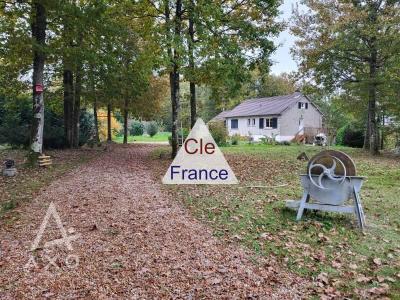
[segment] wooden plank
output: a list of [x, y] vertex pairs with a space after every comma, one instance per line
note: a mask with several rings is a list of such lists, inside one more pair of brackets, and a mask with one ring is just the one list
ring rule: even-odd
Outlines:
[[289, 184], [279, 184], [281, 185], [269, 186], [255, 185], [243, 186], [239, 186], [236, 188], [275, 188], [284, 187], [288, 185]]
[[301, 218], [303, 214], [305, 208], [308, 203], [307, 203], [310, 199], [310, 195], [305, 191], [303, 193], [302, 200], [301, 198], [300, 203], [296, 218], [296, 221], [299, 221]]
[[52, 165], [52, 163], [51, 162], [41, 163], [39, 161], [39, 166], [45, 166]]
[[354, 195], [355, 206], [355, 210], [358, 221], [359, 227], [362, 229], [360, 230], [364, 230], [365, 226], [366, 226], [365, 221], [365, 217], [362, 206], [360, 196], [359, 196], [354, 187], [353, 191]]
[[304, 208], [306, 209], [317, 210], [333, 212], [350, 213], [355, 213], [355, 207], [353, 206], [344, 206], [330, 205], [324, 204], [310, 203], [306, 203]]
[[51, 156], [42, 155], [37, 158], [41, 159], [46, 158], [50, 158]]
[[286, 204], [284, 205], [288, 208], [292, 208], [295, 209], [299, 208], [300, 204], [300, 200], [286, 200]]
[[46, 159], [44, 160], [39, 160], [39, 163], [49, 162], [53, 162], [52, 161], [51, 159]]

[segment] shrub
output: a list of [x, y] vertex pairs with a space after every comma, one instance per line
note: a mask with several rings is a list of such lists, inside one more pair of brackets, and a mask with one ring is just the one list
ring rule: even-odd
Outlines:
[[232, 136], [231, 139], [231, 144], [234, 145], [238, 145], [241, 138], [239, 134], [236, 134]]
[[248, 137], [247, 135], [248, 144], [252, 144], [254, 142], [254, 138], [250, 132], [249, 133]]
[[94, 137], [95, 133], [94, 115], [93, 114], [86, 111], [87, 110], [82, 110], [80, 116], [80, 122], [79, 145], [83, 145], [85, 144]]
[[[32, 121], [32, 114], [31, 99], [29, 98], [5, 99], [0, 97], [0, 110], [1, 114], [0, 121], [0, 143], [7, 143], [14, 147], [28, 147], [30, 142], [30, 128]], [[45, 108], [44, 121], [43, 144], [44, 148], [62, 148], [65, 142], [64, 137], [63, 116], [57, 108], [49, 105]], [[92, 114], [82, 111], [80, 115], [80, 145], [84, 144], [89, 139], [94, 135], [94, 119]]]
[[51, 148], [55, 149], [63, 147], [65, 143], [64, 134], [63, 118], [54, 112], [50, 110], [45, 110], [44, 130], [43, 135], [43, 148]]
[[347, 124], [349, 125], [344, 126], [338, 130], [336, 138], [336, 144], [346, 146], [358, 148], [362, 148], [364, 143], [364, 136], [365, 138], [364, 130], [356, 125], [351, 124]]
[[139, 136], [143, 135], [144, 131], [144, 126], [140, 121], [136, 121], [136, 120], [132, 122], [130, 129], [130, 134], [134, 136]]
[[227, 137], [228, 137], [226, 128], [225, 127], [223, 122], [211, 122], [213, 123], [209, 123], [209, 128], [210, 132], [218, 146], [226, 145]]
[[32, 107], [31, 101], [28, 97], [14, 99], [10, 99], [0, 96], [0, 110], [1, 114], [0, 119], [0, 144], [4, 143], [9, 144], [13, 147], [26, 147], [29, 145], [30, 137], [30, 126], [32, 118]]
[[261, 140], [263, 144], [270, 145], [275, 145], [276, 143], [275, 138], [273, 137], [266, 136], [260, 139]]
[[364, 144], [364, 139], [365, 135], [363, 130], [355, 129], [351, 129], [351, 128], [347, 131], [346, 131], [344, 139], [344, 143], [346, 146], [358, 148], [362, 148]]
[[[177, 133], [178, 137], [178, 141], [180, 141], [183, 135], [183, 137], [182, 141], [183, 143], [189, 134], [189, 130], [186, 128], [181, 128], [183, 129], [178, 129]], [[172, 136], [170, 136], [168, 137], [169, 145], [172, 145]]]
[[156, 122], [154, 121], [151, 122], [147, 123], [146, 130], [147, 134], [149, 134], [151, 138], [152, 137], [157, 134], [158, 130], [158, 126]]
[[349, 126], [347, 125], [344, 126], [338, 129], [336, 136], [336, 144], [339, 145], [344, 145], [344, 137], [346, 129]]

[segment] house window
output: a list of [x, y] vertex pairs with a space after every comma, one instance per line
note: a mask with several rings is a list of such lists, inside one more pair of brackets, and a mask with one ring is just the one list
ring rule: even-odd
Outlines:
[[302, 102], [298, 102], [298, 109], [304, 109], [302, 108], [307, 109], [308, 109], [308, 103], [306, 102], [307, 103]]
[[277, 127], [278, 119], [276, 118], [266, 118], [265, 121], [265, 128], [269, 128], [276, 129]]
[[256, 119], [247, 119], [248, 128], [249, 127], [255, 127], [256, 123]]
[[231, 129], [238, 129], [238, 119], [231, 119]]

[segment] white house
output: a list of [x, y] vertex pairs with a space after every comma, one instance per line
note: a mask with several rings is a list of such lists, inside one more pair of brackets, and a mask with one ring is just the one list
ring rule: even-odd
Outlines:
[[299, 91], [288, 95], [265, 98], [251, 99], [245, 101], [229, 111], [224, 111], [211, 120], [213, 121], [224, 120], [230, 136], [237, 134], [244, 136], [251, 136], [256, 140], [264, 136], [274, 138], [278, 141], [290, 141], [299, 136], [305, 136], [307, 132], [318, 133], [322, 131], [323, 123], [323, 115], [319, 109], [312, 103], [308, 97], [303, 95]]

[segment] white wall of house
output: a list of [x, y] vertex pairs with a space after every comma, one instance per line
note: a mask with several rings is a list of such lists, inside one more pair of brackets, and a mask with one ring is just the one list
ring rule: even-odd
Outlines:
[[[230, 136], [237, 134], [244, 136], [250, 136], [248, 135], [257, 136], [266, 136], [270, 137], [275, 136], [279, 134], [280, 124], [280, 116], [259, 116], [255, 117], [249, 117], [227, 118], [227, 126], [228, 132]], [[274, 117], [278, 118], [277, 129], [267, 128], [259, 129], [259, 118], [271, 118]], [[238, 119], [238, 128], [236, 129], [231, 128], [231, 119]], [[248, 119], [250, 119], [250, 127], [248, 124]], [[255, 124], [253, 127], [253, 119], [255, 119]], [[265, 125], [265, 119], [264, 122]]]
[[[227, 118], [227, 129], [230, 136], [237, 134], [244, 136], [250, 136], [259, 137], [263, 136], [274, 137], [279, 141], [291, 141], [302, 127], [322, 128], [322, 115], [309, 101], [302, 97], [300, 102], [307, 103], [309, 108], [305, 109], [305, 103], [301, 109], [298, 108], [298, 102], [286, 110], [280, 115], [257, 116], [245, 117]], [[278, 118], [277, 129], [267, 128], [259, 129], [259, 118], [271, 118], [274, 117]], [[231, 123], [232, 119], [238, 119], [238, 128], [232, 128]], [[250, 126], [248, 123], [248, 119], [250, 119]]]
[[303, 127], [322, 128], [322, 116], [320, 112], [309, 102], [302, 98], [301, 102], [308, 103], [308, 109], [303, 108], [301, 109], [298, 108], [298, 102], [294, 105], [290, 107], [282, 113], [282, 119], [280, 131], [280, 135], [286, 137], [294, 137], [299, 130]]

